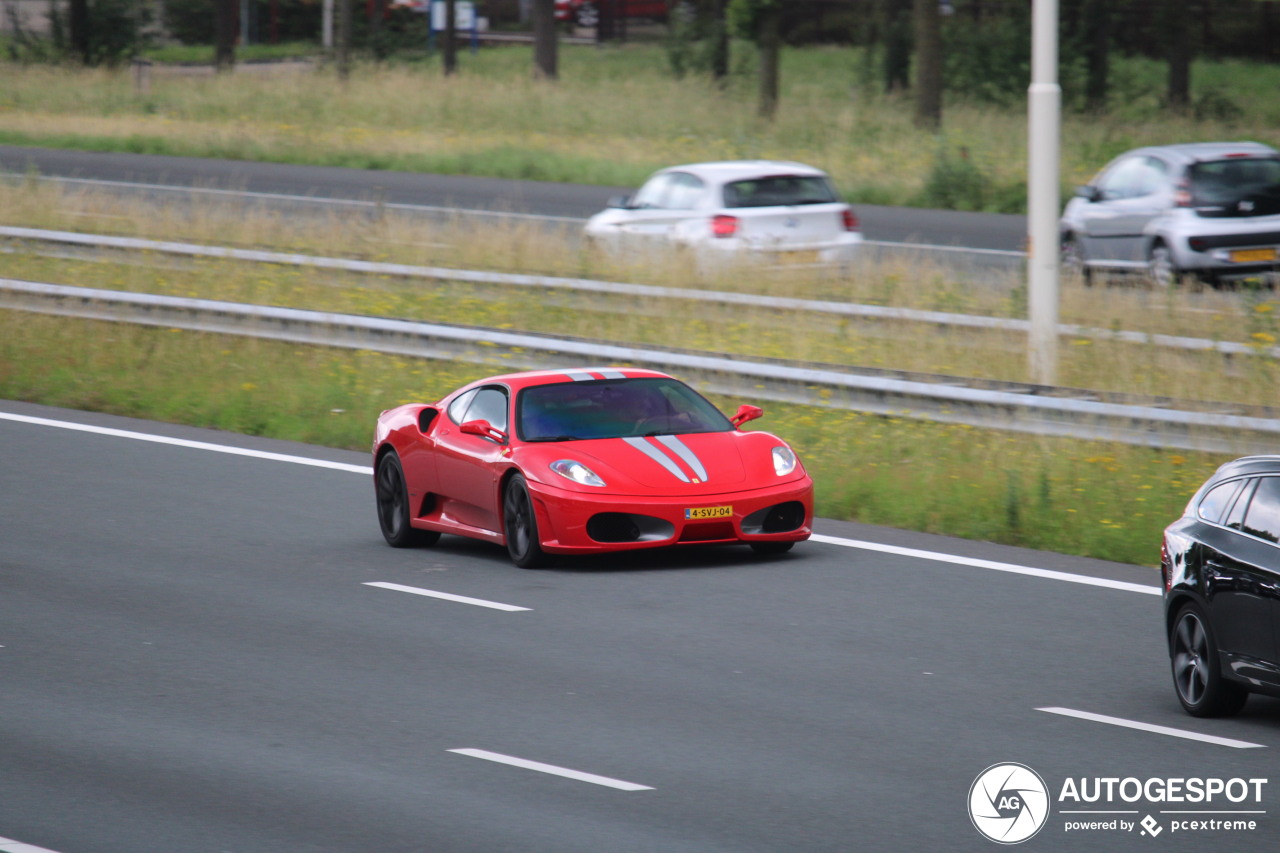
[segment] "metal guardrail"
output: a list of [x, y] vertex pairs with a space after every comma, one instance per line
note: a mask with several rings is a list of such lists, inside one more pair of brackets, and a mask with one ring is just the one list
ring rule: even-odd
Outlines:
[[[779, 310], [799, 311], [880, 321], [922, 322], [934, 325], [1008, 331], [1025, 334], [1030, 328], [1027, 320], [921, 310], [823, 300], [814, 300], [573, 278], [399, 264], [133, 238], [0, 226], [0, 237], [117, 250], [150, 252], [340, 270], [356, 273], [587, 292]], [[1280, 358], [1280, 347], [1262, 347], [1244, 343], [1063, 324], [1058, 326], [1059, 336], [1131, 343], [1194, 351], [1213, 351], [1230, 355], [1263, 355]]]
[[791, 402], [1049, 435], [1118, 441], [1138, 445], [1237, 453], [1280, 452], [1280, 412], [1262, 409], [1246, 415], [1173, 408], [1175, 401], [1158, 401], [1169, 408], [1058, 395], [1063, 389], [1022, 386], [974, 388], [832, 367], [775, 361], [756, 362], [692, 352], [669, 351], [597, 341], [505, 332], [498, 330], [208, 300], [101, 290], [0, 278], [0, 308], [384, 352], [503, 366], [504, 371], [517, 367], [565, 367], [604, 363], [643, 366], [675, 372], [710, 392], [749, 398]]

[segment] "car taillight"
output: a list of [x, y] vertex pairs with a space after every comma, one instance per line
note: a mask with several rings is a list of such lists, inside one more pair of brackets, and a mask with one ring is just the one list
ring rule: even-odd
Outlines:
[[845, 208], [841, 213], [842, 223], [845, 230], [850, 232], [857, 231], [859, 227], [859, 222], [854, 212], [850, 208]]
[[1184, 178], [1176, 184], [1174, 192], [1174, 203], [1176, 207], [1188, 207], [1192, 206], [1193, 200], [1188, 181]]
[[726, 238], [734, 236], [737, 232], [739, 225], [739, 221], [737, 217], [725, 214], [720, 214], [713, 217], [711, 221], [711, 227], [713, 235], [718, 238]]

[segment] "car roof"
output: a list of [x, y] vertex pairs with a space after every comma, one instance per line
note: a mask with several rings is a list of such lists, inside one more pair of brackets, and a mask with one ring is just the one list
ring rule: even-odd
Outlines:
[[794, 161], [768, 160], [717, 161], [687, 164], [669, 167], [654, 174], [663, 174], [673, 172], [686, 172], [711, 181], [722, 183], [781, 174], [825, 177], [826, 173], [818, 168]]
[[1214, 481], [1237, 476], [1267, 473], [1280, 473], [1280, 455], [1253, 455], [1235, 459], [1220, 466], [1212, 477]]
[[1280, 155], [1280, 151], [1264, 144], [1248, 141], [1236, 142], [1212, 142], [1184, 143], [1140, 148], [1127, 153], [1132, 154], [1147, 153], [1160, 156], [1164, 159], [1184, 164], [1235, 157], [1273, 157]]
[[652, 370], [628, 367], [610, 366], [587, 366], [567, 368], [525, 371], [491, 376], [471, 382], [459, 389], [461, 391], [479, 386], [497, 384], [506, 385], [514, 390], [540, 385], [592, 380], [652, 378], [672, 378], [667, 374]]

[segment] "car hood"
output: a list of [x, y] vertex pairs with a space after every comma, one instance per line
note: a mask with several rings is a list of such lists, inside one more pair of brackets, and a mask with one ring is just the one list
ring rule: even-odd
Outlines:
[[[556, 459], [572, 459], [589, 467], [605, 481], [604, 493], [712, 494], [747, 488], [761, 487], [790, 478], [779, 478], [772, 468], [771, 448], [784, 442], [766, 433], [725, 432], [584, 440], [559, 443], [524, 445], [520, 463], [526, 474], [556, 486], [574, 486], [571, 482], [551, 472], [547, 466]], [[595, 492], [599, 487], [580, 486], [582, 491]]]

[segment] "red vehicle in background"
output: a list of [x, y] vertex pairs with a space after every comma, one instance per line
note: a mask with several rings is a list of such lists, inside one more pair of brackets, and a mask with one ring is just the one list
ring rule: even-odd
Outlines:
[[598, 25], [602, 14], [612, 14], [616, 18], [643, 18], [665, 21], [669, 14], [668, 0], [555, 0], [556, 21], [570, 22], [579, 27], [594, 28]]

